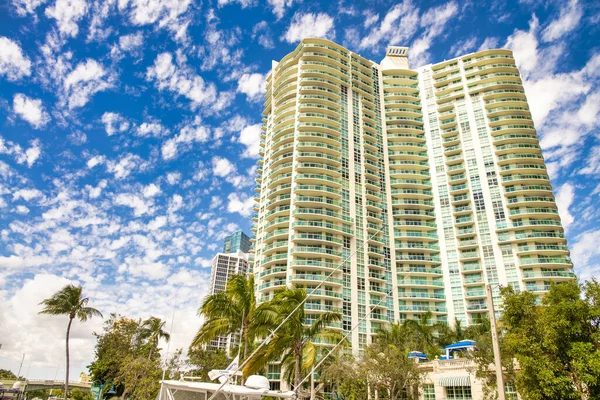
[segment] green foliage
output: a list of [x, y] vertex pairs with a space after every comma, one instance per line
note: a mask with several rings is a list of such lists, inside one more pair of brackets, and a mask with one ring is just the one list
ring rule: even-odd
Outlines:
[[361, 400], [366, 399], [368, 395], [366, 375], [356, 359], [351, 355], [342, 355], [334, 360], [327, 366], [323, 370], [321, 377], [322, 381], [330, 387], [332, 387], [339, 398], [345, 400]]
[[150, 359], [143, 357], [133, 355], [129, 355], [122, 361], [122, 366], [114, 382], [124, 388], [122, 397], [134, 400], [143, 400], [152, 399], [157, 396], [160, 386], [159, 382], [162, 377], [162, 371], [159, 360], [155, 359]]
[[268, 312], [264, 307], [257, 307], [254, 289], [254, 276], [234, 275], [229, 279], [225, 291], [207, 296], [203, 301], [197, 313], [205, 318], [205, 322], [196, 335], [192, 342], [194, 348], [210, 342], [214, 337], [240, 333], [242, 345], [241, 350], [241, 360], [245, 359], [251, 346], [257, 339], [266, 335], [269, 329], [273, 327], [272, 322], [273, 314]]
[[209, 371], [215, 369], [224, 369], [231, 363], [232, 359], [228, 357], [225, 351], [221, 350], [202, 349], [201, 347], [195, 347], [191, 346], [188, 350], [188, 357], [187, 364], [190, 369], [186, 374], [192, 376], [201, 378], [204, 381], [210, 381], [208, 374]]
[[593, 280], [581, 286], [574, 281], [553, 285], [538, 306], [535, 294], [528, 292], [516, 293], [510, 288], [503, 289], [504, 305], [504, 314], [501, 322], [505, 331], [504, 342], [507, 355], [516, 357], [520, 368], [516, 373], [517, 388], [524, 399], [593, 399], [600, 398], [600, 344], [599, 337], [600, 307], [600, 288], [598, 282]]
[[[157, 317], [151, 317], [144, 321], [131, 319], [112, 313], [110, 317], [105, 323], [102, 334], [94, 333], [97, 340], [95, 351], [95, 359], [88, 367], [93, 381], [108, 382], [112, 381], [118, 394], [122, 395], [124, 393], [132, 398], [151, 398], [157, 394], [159, 382], [162, 376], [162, 370], [160, 364], [159, 339], [169, 340], [170, 336], [163, 328], [165, 323]], [[179, 377], [181, 369], [181, 350], [178, 350], [172, 358], [168, 361], [169, 377]], [[155, 379], [155, 383], [151, 383], [150, 379]]]
[[323, 377], [327, 383], [334, 387], [336, 392], [342, 399], [355, 400], [367, 398], [367, 386], [378, 393], [378, 398], [382, 400], [417, 399], [422, 385], [422, 373], [415, 361], [408, 358], [408, 353], [415, 347], [415, 341], [423, 341], [427, 336], [416, 337], [410, 336], [415, 329], [419, 329], [413, 324], [405, 324], [396, 323], [391, 325], [389, 329], [379, 331], [373, 343], [365, 348], [363, 356], [360, 360], [348, 355], [340, 357], [330, 365], [323, 370]]
[[7, 379], [16, 380], [17, 378], [17, 377], [12, 371], [4, 369], [0, 369], [0, 379]]
[[277, 332], [267, 345], [248, 363], [244, 372], [248, 374], [256, 373], [265, 367], [270, 361], [281, 361], [283, 367], [287, 374], [285, 378], [289, 382], [293, 382], [296, 387], [302, 379], [301, 375], [308, 374], [318, 358], [318, 347], [313, 343], [318, 342], [335, 344], [343, 339], [343, 334], [339, 331], [328, 328], [328, 325], [341, 321], [342, 315], [337, 312], [327, 312], [320, 314], [316, 320], [309, 321], [306, 317], [303, 307], [295, 308], [306, 300], [307, 294], [304, 289], [286, 289], [277, 293], [272, 300], [261, 305], [265, 312], [275, 316], [275, 325], [279, 325], [286, 317], [291, 316]]

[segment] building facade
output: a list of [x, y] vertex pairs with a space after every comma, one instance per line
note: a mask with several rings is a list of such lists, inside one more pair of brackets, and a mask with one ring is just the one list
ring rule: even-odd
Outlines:
[[[236, 274], [245, 274], [249, 271], [248, 266], [249, 254], [238, 250], [233, 253], [218, 253], [213, 257], [211, 270], [211, 274], [209, 286], [209, 294], [212, 295], [224, 291], [230, 277]], [[218, 336], [206, 347], [215, 350], [220, 349], [229, 351], [230, 347], [238, 342], [235, 334], [226, 336]]]
[[467, 324], [475, 323], [488, 312], [484, 284], [492, 284], [496, 309], [501, 310], [499, 299], [500, 284], [544, 294], [550, 283], [574, 278], [568, 249], [518, 69], [510, 50], [487, 50], [413, 70], [409, 68], [406, 47], [389, 47], [385, 58], [379, 65], [325, 39], [304, 39], [294, 51], [275, 63], [268, 77], [256, 194], [254, 273], [259, 301], [269, 300], [277, 290], [287, 286], [304, 287], [310, 292], [331, 275], [304, 305], [309, 321], [325, 311], [338, 309], [343, 315], [342, 323], [331, 327], [351, 333], [352, 347], [358, 354], [370, 340], [370, 335], [391, 322], [417, 318], [430, 311], [432, 322], [453, 322], [455, 317]]
[[225, 237], [223, 247], [223, 253], [234, 253], [239, 250], [245, 253], [249, 253], [251, 246], [251, 242], [250, 238], [244, 232], [240, 230], [235, 232], [230, 235]]

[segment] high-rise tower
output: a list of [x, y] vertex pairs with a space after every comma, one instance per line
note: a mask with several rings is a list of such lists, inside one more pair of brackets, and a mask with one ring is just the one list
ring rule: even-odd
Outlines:
[[[411, 71], [405, 47], [390, 47], [380, 66], [326, 39], [305, 39], [295, 50], [276, 63], [268, 78], [258, 175], [254, 273], [260, 302], [271, 298], [275, 291], [286, 286], [313, 288], [332, 271], [336, 271], [304, 306], [309, 319], [326, 310], [341, 310], [344, 323], [333, 327], [346, 331], [359, 324], [351, 336], [353, 349], [360, 351], [374, 331], [392, 321], [402, 321], [430, 313], [432, 322], [454, 321], [455, 317], [470, 325], [487, 313], [484, 284], [491, 283], [497, 300], [500, 285], [511, 285], [521, 290], [546, 291], [550, 282], [574, 278], [562, 227], [518, 70], [509, 50], [487, 50]], [[370, 311], [365, 321], [358, 323]]]

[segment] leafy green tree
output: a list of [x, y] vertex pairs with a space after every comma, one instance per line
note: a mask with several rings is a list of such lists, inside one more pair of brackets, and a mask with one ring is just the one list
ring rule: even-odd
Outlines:
[[124, 360], [115, 381], [118, 384], [124, 387], [121, 399], [140, 400], [155, 399], [160, 387], [160, 381], [162, 377], [162, 372], [159, 359], [152, 359], [142, 356], [129, 355]]
[[600, 343], [599, 339], [600, 313], [600, 287], [596, 279], [581, 285], [574, 281], [552, 285], [550, 290], [543, 298], [539, 306], [536, 296], [530, 292], [516, 293], [511, 287], [503, 288], [504, 312], [501, 322], [505, 332], [504, 341], [506, 352], [518, 360], [519, 368], [516, 372], [516, 386], [523, 398], [528, 400], [549, 399], [600, 399]]
[[5, 379], [16, 380], [17, 378], [17, 377], [12, 371], [4, 369], [0, 369], [0, 379]]
[[[98, 381], [103, 382], [114, 381], [119, 374], [124, 359], [129, 355], [142, 355], [143, 342], [139, 333], [140, 325], [140, 321], [120, 316], [113, 313], [108, 320], [105, 321], [103, 332], [99, 334], [93, 333], [96, 337], [95, 358], [93, 362], [88, 366], [92, 381]], [[115, 384], [117, 393], [122, 393], [123, 387]]]
[[240, 333], [242, 345], [240, 357], [243, 361], [248, 354], [250, 346], [254, 343], [256, 339], [267, 334], [269, 329], [273, 326], [271, 322], [274, 314], [266, 308], [257, 306], [254, 288], [254, 276], [234, 275], [229, 279], [225, 291], [207, 296], [203, 301], [197, 313], [206, 319], [191, 343], [194, 348], [209, 343], [214, 337]]
[[163, 329], [167, 321], [163, 321], [159, 318], [152, 316], [151, 317], [143, 321], [140, 328], [142, 337], [147, 340], [150, 347], [148, 358], [150, 359], [152, 356], [154, 351], [158, 349], [158, 345], [160, 338], [168, 342], [170, 339], [170, 334]]
[[96, 309], [88, 306], [89, 298], [82, 296], [82, 287], [69, 284], [57, 292], [49, 298], [44, 300], [40, 304], [46, 306], [39, 314], [60, 315], [67, 315], [69, 318], [66, 334], [66, 368], [65, 387], [64, 391], [65, 399], [68, 395], [68, 386], [70, 361], [69, 360], [69, 339], [71, 327], [74, 319], [77, 318], [81, 322], [85, 322], [89, 318], [96, 316], [102, 317], [102, 314]]
[[285, 289], [276, 294], [267, 307], [272, 307], [278, 314], [277, 325], [287, 317], [291, 316], [287, 321], [276, 333], [264, 350], [258, 353], [248, 364], [245, 372], [249, 374], [261, 370], [269, 361], [281, 361], [283, 369], [287, 372], [286, 379], [297, 387], [302, 379], [301, 375], [309, 372], [314, 364], [318, 357], [318, 347], [314, 342], [331, 343], [337, 343], [345, 337], [340, 331], [327, 327], [332, 324], [341, 321], [342, 317], [341, 313], [328, 311], [321, 314], [314, 320], [309, 320], [305, 313], [304, 307], [299, 307], [295, 312], [296, 307], [306, 300], [307, 294], [304, 289]]
[[209, 381], [208, 372], [214, 369], [224, 369], [231, 363], [232, 359], [228, 357], [226, 352], [223, 350], [218, 350], [204, 349], [200, 347], [189, 346], [187, 357], [188, 356], [187, 364], [189, 368], [187, 374], [193, 376], [201, 378], [204, 381]]
[[351, 355], [341, 355], [333, 360], [330, 364], [323, 368], [321, 375], [321, 381], [334, 390], [339, 399], [348, 400], [362, 400], [368, 398], [367, 380], [364, 371], [356, 358]]

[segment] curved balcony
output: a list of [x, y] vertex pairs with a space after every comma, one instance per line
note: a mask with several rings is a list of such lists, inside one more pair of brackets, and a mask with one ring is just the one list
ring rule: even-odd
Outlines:
[[316, 175], [321, 174], [325, 174], [330, 176], [335, 179], [341, 177], [341, 171], [339, 167], [335, 166], [325, 163], [319, 163], [311, 162], [313, 163], [305, 162], [301, 162], [296, 164], [296, 170], [306, 176], [307, 175], [315, 174]]
[[437, 306], [409, 305], [399, 305], [398, 308], [400, 312], [417, 313], [426, 313], [439, 314], [443, 314], [447, 313], [447, 308], [442, 305]]
[[553, 255], [568, 255], [570, 252], [566, 245], [555, 243], [551, 244], [547, 244], [541, 245], [540, 244], [534, 245], [518, 245], [516, 252], [519, 255], [539, 254], [552, 256]]
[[516, 196], [514, 197], [507, 197], [507, 205], [510, 209], [510, 207], [519, 207], [523, 205], [538, 206], [555, 206], [555, 200], [553, 196]]
[[558, 270], [554, 270], [552, 271], [523, 271], [522, 277], [524, 281], [548, 280], [557, 281], [565, 281], [574, 280], [578, 278], [572, 271]]
[[281, 279], [283, 280], [275, 280], [263, 283], [264, 284], [259, 285], [258, 289], [259, 291], [281, 289], [285, 288], [287, 285], [287, 283], [285, 279]]
[[[335, 197], [337, 199], [342, 196], [342, 192], [338, 189], [334, 187], [326, 185], [305, 185], [299, 184], [295, 187], [297, 195], [314, 195], [319, 196], [326, 195]], [[305, 177], [304, 179], [310, 180], [319, 178]], [[322, 179], [325, 180], [329, 179]]]
[[[281, 277], [285, 278], [288, 268], [284, 266], [280, 266], [282, 267], [275, 267], [263, 270], [260, 274], [260, 278], [264, 278], [264, 279], [268, 278]], [[276, 280], [280, 280], [282, 279], [278, 279]]]
[[309, 273], [311, 274], [301, 273], [295, 273], [291, 276], [290, 281], [296, 283], [307, 284], [324, 281], [324, 284], [330, 285], [341, 286], [343, 285], [343, 279], [339, 278], [330, 277], [326, 279], [327, 275], [323, 274], [315, 274]]
[[416, 292], [415, 293], [403, 291], [398, 291], [398, 298], [401, 300], [411, 300], [415, 299], [418, 300], [423, 301], [427, 300], [435, 302], [445, 302], [446, 297], [443, 293], [439, 293], [429, 292], [428, 293]]
[[565, 257], [544, 257], [520, 258], [519, 263], [520, 267], [538, 267], [549, 268], [572, 267], [572, 262], [569, 257], [563, 256]]
[[343, 246], [343, 240], [332, 236], [324, 235], [317, 233], [298, 232], [292, 235], [291, 240], [293, 242], [303, 242], [299, 245], [318, 245]]
[[334, 260], [341, 260], [343, 254], [339, 251], [337, 251], [323, 247], [317, 246], [302, 246], [298, 245], [290, 248], [290, 253], [297, 257], [304, 256], [310, 256], [321, 255]]
[[319, 208], [305, 208], [299, 207], [291, 213], [295, 216], [301, 217], [305, 219], [321, 219], [325, 218], [328, 220], [333, 220], [341, 224], [354, 222], [352, 218], [337, 212], [331, 210]]
[[428, 288], [438, 289], [444, 287], [443, 281], [440, 280], [438, 281], [423, 279], [412, 279], [399, 275], [398, 278], [398, 287], [402, 287], [405, 288], [409, 287]]
[[262, 268], [266, 268], [270, 265], [274, 264], [281, 263], [281, 261], [285, 261], [288, 259], [288, 255], [286, 251], [285, 253], [279, 253], [272, 255], [271, 256], [262, 258], [259, 262], [259, 264]]
[[325, 271], [329, 273], [333, 270], [341, 269], [339, 264], [331, 262], [323, 261], [318, 261], [310, 259], [309, 260], [301, 259], [295, 259], [289, 262], [290, 268], [296, 269], [307, 270], [321, 271]]

